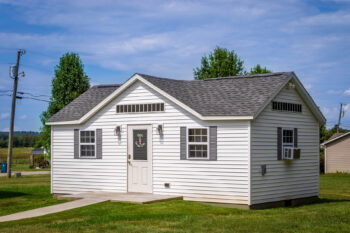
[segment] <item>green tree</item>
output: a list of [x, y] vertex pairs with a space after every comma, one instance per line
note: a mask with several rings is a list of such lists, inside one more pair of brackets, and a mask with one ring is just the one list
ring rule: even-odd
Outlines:
[[51, 130], [50, 126], [45, 125], [46, 121], [52, 116], [72, 101], [81, 94], [87, 90], [90, 86], [88, 77], [85, 73], [83, 64], [78, 54], [74, 53], [65, 53], [60, 59], [59, 65], [55, 66], [55, 75], [52, 81], [52, 87], [50, 100], [48, 108], [45, 112], [43, 112], [40, 118], [42, 123], [40, 138], [40, 144], [48, 151], [50, 151], [50, 142]]
[[253, 75], [254, 74], [261, 74], [268, 73], [272, 73], [272, 71], [267, 69], [266, 67], [261, 67], [260, 64], [257, 64], [255, 67], [251, 68], [249, 74]]
[[232, 76], [244, 74], [244, 70], [243, 63], [244, 63], [234, 51], [234, 50], [230, 51], [225, 48], [216, 47], [213, 52], [212, 52], [207, 56], [203, 56], [201, 60], [201, 66], [194, 69], [194, 78], [197, 80], [212, 78]]

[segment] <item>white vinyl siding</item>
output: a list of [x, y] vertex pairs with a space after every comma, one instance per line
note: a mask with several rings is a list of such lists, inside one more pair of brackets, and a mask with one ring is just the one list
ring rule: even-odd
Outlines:
[[[272, 103], [269, 104], [257, 118], [252, 123], [252, 130], [251, 134], [252, 140], [251, 157], [251, 204], [255, 204], [313, 196], [317, 196], [319, 192], [319, 127], [318, 123], [308, 108], [294, 89], [288, 89], [284, 88], [276, 97], [274, 101], [298, 103], [302, 103], [302, 113], [287, 112], [272, 110]], [[301, 154], [300, 159], [287, 161], [281, 160], [277, 160], [277, 127], [288, 128], [298, 128], [298, 146], [301, 150]], [[266, 164], [266, 175], [261, 175], [261, 165]]]
[[[204, 122], [193, 116], [143, 84], [137, 82], [105, 107], [86, 123], [79, 126], [53, 126], [52, 134], [53, 166], [53, 180], [52, 193], [74, 193], [88, 191], [102, 191], [127, 192], [127, 125], [149, 124], [153, 126], [152, 134], [153, 142], [153, 193], [158, 194], [181, 195], [187, 200], [222, 202], [242, 204], [249, 204], [249, 143], [250, 121]], [[217, 161], [195, 160], [180, 160], [180, 127], [195, 128], [206, 128], [213, 125], [217, 127]], [[83, 130], [93, 130], [101, 127], [103, 135], [102, 146], [103, 160], [74, 160], [73, 149], [73, 141], [74, 127]], [[116, 105], [156, 103], [164, 103], [164, 112], [130, 113], [116, 114]], [[121, 126], [121, 133], [119, 137], [114, 132], [116, 126]], [[160, 123], [164, 126], [163, 132], [160, 136], [157, 128]], [[164, 183], [170, 183], [170, 188], [165, 187]]]

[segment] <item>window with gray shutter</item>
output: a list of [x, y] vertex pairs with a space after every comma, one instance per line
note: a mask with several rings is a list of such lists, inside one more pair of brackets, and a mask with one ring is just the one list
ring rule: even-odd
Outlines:
[[102, 159], [102, 129], [90, 130], [84, 130], [74, 129], [74, 157], [75, 159], [84, 158], [91, 158]]
[[287, 159], [300, 159], [300, 150], [298, 147], [298, 129], [296, 128], [286, 128], [278, 127], [277, 130], [277, 158], [278, 160]]
[[192, 128], [180, 127], [180, 159], [183, 160], [189, 159], [192, 160], [209, 160], [213, 161], [217, 160], [217, 126], [211, 126], [207, 128]]
[[95, 158], [96, 156], [96, 148], [95, 131], [91, 130], [81, 130], [80, 133], [80, 158]]
[[208, 149], [209, 145], [208, 130], [207, 128], [188, 128], [188, 156], [187, 154], [188, 159], [208, 159], [208, 155], [209, 153]]

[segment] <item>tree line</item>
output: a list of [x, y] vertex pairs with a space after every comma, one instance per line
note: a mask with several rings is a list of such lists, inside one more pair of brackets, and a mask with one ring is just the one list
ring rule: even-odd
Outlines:
[[[40, 135], [36, 132], [15, 132], [13, 138], [13, 147], [34, 147], [37, 145]], [[8, 139], [9, 137], [8, 132], [4, 132], [0, 134], [0, 148], [7, 148], [8, 146]]]

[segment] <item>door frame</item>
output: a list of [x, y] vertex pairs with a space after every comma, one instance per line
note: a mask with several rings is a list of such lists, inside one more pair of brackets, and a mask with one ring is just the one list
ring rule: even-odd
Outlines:
[[143, 129], [147, 129], [148, 143], [148, 149], [147, 160], [149, 163], [150, 168], [151, 166], [151, 192], [148, 193], [153, 193], [153, 125], [151, 124], [127, 124], [127, 128], [126, 132], [127, 138], [127, 144], [126, 163], [127, 170], [126, 178], [127, 192], [131, 192], [128, 190], [130, 189], [129, 184], [129, 158], [128, 160], [130, 146], [132, 146], [133, 146], [133, 143], [130, 145], [129, 141], [131, 141], [129, 137], [133, 138], [133, 134], [131, 132], [131, 136], [129, 133], [129, 129], [133, 130], [134, 126], [136, 128]]

